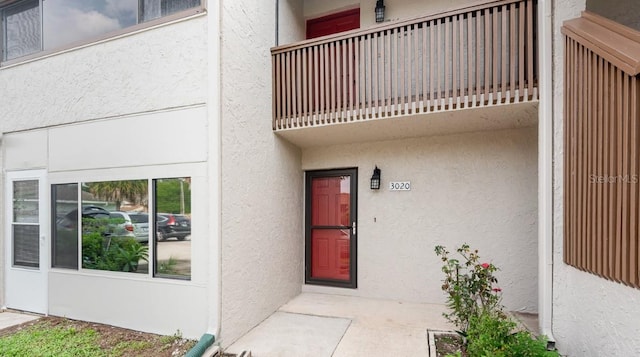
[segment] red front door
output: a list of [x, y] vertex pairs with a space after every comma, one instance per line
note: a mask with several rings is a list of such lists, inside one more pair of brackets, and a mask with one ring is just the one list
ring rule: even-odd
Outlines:
[[356, 181], [357, 173], [355, 169], [343, 170], [321, 171], [307, 172], [307, 200], [306, 249], [306, 283], [348, 287], [355, 287], [356, 229], [355, 207], [356, 203]]

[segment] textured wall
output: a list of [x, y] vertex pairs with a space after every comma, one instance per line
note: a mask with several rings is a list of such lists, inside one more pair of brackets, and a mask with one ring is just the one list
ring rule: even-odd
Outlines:
[[0, 96], [2, 100], [2, 110], [0, 114], [0, 132], [5, 132], [115, 116], [125, 114], [203, 103], [206, 99], [206, 74], [207, 69], [206, 54], [206, 17], [194, 19], [115, 39], [99, 44], [0, 69]]
[[597, 0], [588, 0], [586, 4], [586, 9], [625, 25], [640, 31], [640, 7], [638, 4], [637, 0], [619, 0], [615, 1]]
[[563, 21], [579, 16], [585, 5], [583, 1], [556, 1], [554, 11], [554, 96], [554, 147], [554, 232], [553, 331], [558, 348], [563, 355], [584, 357], [617, 356], [623, 357], [640, 355], [640, 311], [637, 306], [640, 299], [640, 290], [621, 285], [578, 270], [563, 263], [563, 217], [562, 212], [563, 186], [563, 119], [562, 115], [563, 105], [562, 101], [563, 91], [563, 38], [560, 31]]
[[[300, 151], [274, 135], [271, 129], [271, 61], [269, 50], [275, 40], [275, 1], [251, 0], [224, 1], [222, 16], [222, 213], [222, 344], [227, 345], [263, 320], [279, 307], [300, 292], [302, 281], [302, 241], [298, 235], [302, 230], [301, 187]], [[298, 20], [281, 18], [282, 26]], [[282, 8], [282, 14], [293, 13]], [[287, 2], [281, 1], [280, 6], [287, 6]]]
[[[395, 21], [409, 19], [428, 14], [440, 12], [451, 8], [460, 6], [469, 2], [468, 0], [432, 0], [428, 1], [420, 0], [387, 0], [385, 3], [385, 17], [386, 21]], [[312, 18], [328, 14], [340, 9], [360, 7], [361, 24], [361, 28], [367, 28], [376, 25], [374, 11], [376, 4], [376, 0], [306, 0], [304, 6], [304, 14], [305, 18]]]
[[[363, 144], [354, 144], [303, 150], [303, 169], [325, 169], [345, 167], [359, 167], [358, 212], [358, 290], [330, 290], [337, 293], [408, 301], [438, 303], [445, 302], [441, 288], [441, 261], [434, 255], [434, 245], [443, 244], [451, 250], [465, 242], [478, 249], [484, 261], [491, 261], [503, 270], [498, 273], [499, 285], [504, 291], [504, 303], [510, 310], [537, 311], [537, 132], [535, 126], [521, 129], [482, 132]], [[383, 188], [379, 191], [369, 190], [369, 181], [375, 164], [382, 169]], [[388, 181], [407, 181], [411, 181], [412, 189], [408, 192], [392, 192], [387, 189]], [[318, 291], [313, 287], [304, 287], [312, 291]]]

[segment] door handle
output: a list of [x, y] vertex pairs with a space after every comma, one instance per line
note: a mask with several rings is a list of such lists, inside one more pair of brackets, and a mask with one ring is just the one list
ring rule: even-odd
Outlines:
[[352, 225], [352, 234], [355, 235], [356, 233], [356, 222], [353, 222]]

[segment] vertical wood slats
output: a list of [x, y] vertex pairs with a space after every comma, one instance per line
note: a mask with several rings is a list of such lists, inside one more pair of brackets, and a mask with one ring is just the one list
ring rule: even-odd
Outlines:
[[410, 114], [535, 100], [534, 88], [537, 84], [536, 51], [534, 40], [537, 0], [504, 0], [474, 6], [396, 24], [390, 24], [367, 30], [358, 30], [272, 49], [273, 101], [273, 129], [278, 130]]
[[564, 262], [577, 268], [640, 289], [640, 230], [639, 226], [640, 216], [640, 103], [640, 75], [631, 75], [622, 70], [569, 35], [565, 38], [564, 109]]

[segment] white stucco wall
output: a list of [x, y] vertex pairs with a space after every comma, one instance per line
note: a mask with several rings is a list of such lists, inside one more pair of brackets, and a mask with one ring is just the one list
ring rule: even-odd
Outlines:
[[[469, 0], [432, 0], [428, 1], [418, 0], [387, 0], [385, 3], [385, 21], [395, 21], [409, 19], [421, 16], [440, 12], [469, 3]], [[304, 2], [304, 17], [308, 19], [326, 15], [338, 11], [351, 8], [360, 8], [360, 28], [367, 28], [376, 25], [374, 11], [376, 4], [376, 0], [308, 0]]]
[[[307, 149], [303, 151], [303, 170], [358, 167], [358, 286], [357, 290], [320, 288], [308, 285], [304, 289], [308, 291], [330, 291], [334, 293], [416, 302], [443, 303], [441, 262], [434, 252], [435, 245], [446, 245], [451, 252], [465, 241], [478, 250], [483, 261], [490, 261], [502, 269], [498, 273], [499, 285], [504, 291], [504, 305], [511, 310], [535, 312], [537, 307], [537, 132], [535, 127], [517, 129], [492, 131]], [[369, 181], [375, 164], [382, 170], [382, 189], [375, 191], [369, 189]], [[388, 191], [387, 186], [390, 181], [411, 181], [411, 192]]]
[[[299, 150], [274, 135], [271, 128], [271, 61], [269, 50], [275, 43], [275, 2], [259, 0], [234, 0], [223, 2], [222, 23], [222, 210], [222, 344], [227, 345], [263, 320], [279, 307], [300, 292], [302, 283], [302, 244], [299, 234], [302, 230], [302, 186]], [[289, 2], [280, 1], [282, 26], [298, 20], [290, 18], [295, 12], [281, 8]], [[285, 37], [294, 35], [281, 32]]]
[[553, 331], [557, 347], [564, 356], [596, 357], [605, 356], [640, 356], [640, 310], [637, 305], [640, 300], [640, 290], [621, 285], [578, 270], [563, 263], [563, 185], [563, 102], [563, 38], [560, 32], [563, 21], [580, 16], [580, 11], [584, 10], [586, 3], [582, 0], [576, 1], [554, 1], [554, 124], [554, 257], [553, 292]]
[[304, 40], [305, 38], [305, 19], [303, 13], [304, 5], [303, 0], [278, 0], [278, 8], [279, 12], [278, 17], [278, 45], [281, 45]]
[[161, 26], [66, 52], [7, 67], [0, 68], [0, 95], [2, 99], [2, 111], [0, 115], [0, 133], [108, 117], [126, 114], [205, 103], [207, 90], [207, 61], [206, 16], [199, 17]]

